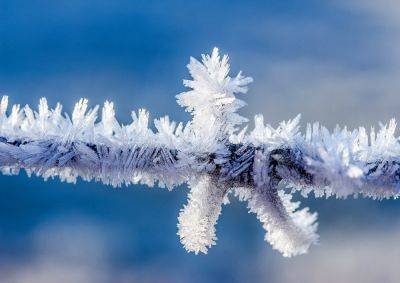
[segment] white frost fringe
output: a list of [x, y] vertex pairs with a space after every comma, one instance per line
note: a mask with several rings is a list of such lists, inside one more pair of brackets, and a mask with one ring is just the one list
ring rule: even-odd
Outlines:
[[[399, 196], [400, 143], [394, 135], [396, 123], [393, 119], [376, 134], [373, 129], [368, 137], [364, 128], [352, 131], [337, 129], [332, 133], [317, 124], [308, 127], [305, 136], [299, 132], [299, 116], [292, 121], [282, 122], [277, 129], [265, 124], [262, 115], [255, 116], [255, 129], [249, 132], [241, 125], [248, 120], [236, 113], [246, 103], [236, 98], [235, 94], [247, 92], [247, 85], [253, 80], [240, 74], [234, 77], [229, 76], [230, 68], [227, 55], [220, 57], [216, 47], [210, 55], [203, 55], [201, 62], [191, 57], [188, 68], [193, 80], [185, 80], [184, 84], [189, 90], [177, 96], [177, 102], [194, 116], [187, 124], [171, 122], [167, 116], [154, 121], [156, 131], [149, 129], [149, 113], [141, 108], [138, 113], [132, 112], [132, 124], [122, 125], [116, 121], [113, 102], [105, 102], [101, 115], [101, 120], [97, 122], [98, 106], [88, 110], [88, 100], [82, 99], [76, 104], [71, 117], [62, 114], [62, 106], [58, 103], [54, 109], [49, 109], [45, 98], [41, 98], [38, 110], [34, 111], [28, 106], [14, 105], [7, 115], [8, 96], [2, 98], [0, 108], [0, 168], [4, 174], [16, 174], [22, 169], [45, 178], [58, 177], [62, 180], [73, 182], [79, 177], [85, 180], [95, 180], [115, 186], [143, 183], [152, 186], [156, 182], [169, 188], [187, 182], [191, 189], [187, 203], [179, 215], [178, 233], [182, 243], [188, 251], [206, 253], [216, 240], [215, 226], [228, 193], [233, 190], [240, 200], [248, 200], [248, 207], [262, 223], [266, 231], [265, 239], [286, 257], [307, 252], [309, 246], [317, 241], [316, 226], [316, 214], [309, 213], [307, 209], [297, 210], [299, 204], [292, 202], [290, 192], [285, 193], [282, 184], [301, 191], [305, 195], [312, 191], [318, 196], [329, 196], [346, 197], [350, 195], [359, 195], [381, 199]], [[302, 171], [284, 164], [286, 156], [277, 153], [279, 149], [288, 149]], [[250, 172], [244, 185], [235, 182], [243, 172]], [[232, 149], [236, 146], [239, 156], [232, 159]], [[273, 170], [270, 161], [278, 164]], [[305, 172], [310, 176], [308, 180], [304, 180]]]
[[178, 234], [186, 250], [195, 252], [196, 254], [200, 252], [207, 253], [207, 249], [213, 245], [215, 245], [217, 239], [215, 226], [221, 211], [224, 198], [227, 189], [215, 182], [213, 182], [209, 176], [203, 176], [198, 180], [189, 182], [189, 186], [191, 190], [188, 196], [188, 203], [181, 211], [178, 218]]

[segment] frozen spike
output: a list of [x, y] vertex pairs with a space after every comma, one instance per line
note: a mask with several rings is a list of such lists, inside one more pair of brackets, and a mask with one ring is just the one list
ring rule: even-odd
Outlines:
[[58, 104], [57, 102], [56, 107], [53, 111], [54, 114], [58, 116], [61, 115], [62, 111], [62, 106], [59, 102]]
[[311, 142], [312, 138], [312, 131], [311, 124], [309, 123], [307, 123], [306, 132], [305, 139], [307, 142]]
[[24, 114], [25, 112], [26, 120], [30, 123], [28, 124], [33, 125], [35, 123], [35, 119], [33, 110], [27, 105], [25, 105], [24, 110]]
[[39, 117], [47, 118], [47, 117], [49, 114], [47, 99], [43, 97], [39, 100], [39, 105], [38, 109]]
[[90, 109], [86, 115], [83, 117], [85, 117], [85, 121], [88, 123], [94, 123], [97, 118], [97, 115], [99, 107], [97, 104], [93, 109]]
[[115, 118], [114, 104], [113, 102], [105, 101], [102, 111], [102, 119], [103, 121], [107, 121], [111, 120]]
[[139, 123], [142, 127], [146, 128], [148, 127], [149, 119], [149, 112], [147, 110], [143, 109], [139, 109], [139, 115], [138, 119]]
[[264, 129], [264, 116], [261, 114], [257, 114], [256, 116], [255, 114], [254, 120], [255, 126], [255, 130], [260, 130]]
[[190, 125], [190, 129], [198, 135], [206, 136], [210, 136], [210, 148], [218, 147], [214, 141], [228, 138], [234, 135], [237, 130], [237, 126], [247, 121], [235, 112], [246, 104], [243, 101], [236, 98], [235, 93], [245, 93], [247, 84], [251, 82], [251, 79], [244, 78], [241, 74], [233, 78], [229, 76], [229, 69], [228, 56], [220, 56], [217, 48], [214, 48], [211, 55], [202, 55], [202, 63], [191, 57], [188, 68], [193, 80], [185, 80], [183, 84], [191, 90], [177, 95], [177, 102], [193, 115], [193, 119]]
[[8, 105], [8, 96], [2, 96], [1, 102], [0, 105], [0, 116], [2, 116], [2, 117], [6, 115], [6, 113]]
[[224, 199], [226, 188], [219, 186], [218, 183], [214, 182], [208, 177], [202, 177], [198, 180], [190, 182], [191, 191], [188, 197], [188, 203], [181, 211], [178, 218], [178, 234], [182, 243], [187, 251], [193, 252], [196, 254], [200, 252], [206, 254], [209, 248], [213, 245], [215, 245], [217, 239], [215, 229]]
[[373, 127], [371, 127], [370, 136], [370, 142], [371, 146], [374, 146], [375, 145], [376, 137], [375, 128]]
[[162, 117], [159, 119], [154, 120], [155, 126], [159, 132], [164, 133], [169, 135], [173, 135], [176, 127], [176, 122], [172, 121], [170, 123], [169, 117], [168, 116]]
[[102, 130], [106, 136], [112, 136], [115, 130], [116, 123], [117, 124], [118, 124], [116, 120], [115, 119], [115, 115], [114, 106], [113, 102], [106, 101], [104, 104], [102, 111], [102, 117], [101, 122], [102, 126]]
[[75, 105], [72, 115], [72, 122], [75, 124], [80, 123], [83, 118], [84, 118], [88, 105], [88, 100], [83, 98], [81, 98]]
[[22, 123], [22, 116], [20, 112], [20, 105], [18, 104], [14, 105], [13, 105], [11, 113], [8, 119], [12, 127], [15, 127], [21, 123]]
[[41, 98], [39, 102], [38, 112], [38, 116], [39, 122], [40, 131], [45, 132], [47, 127], [48, 119], [49, 119], [50, 113], [48, 106], [47, 99], [45, 98]]
[[132, 114], [132, 118], [133, 122], [132, 125], [139, 131], [147, 130], [148, 129], [149, 119], [149, 113], [147, 110], [143, 109], [139, 109], [138, 112], [138, 116], [133, 110]]
[[183, 128], [183, 123], [181, 122], [179, 122], [175, 130], [174, 134], [178, 136], [182, 134]]
[[255, 213], [266, 231], [265, 240], [271, 244], [273, 248], [281, 252], [285, 257], [289, 257], [306, 253], [311, 245], [317, 242], [318, 236], [316, 233], [316, 214], [309, 214], [307, 208], [296, 212], [299, 204], [295, 202], [291, 202], [291, 196], [277, 191], [273, 188], [264, 187], [254, 191], [248, 201], [248, 205], [250, 212]]

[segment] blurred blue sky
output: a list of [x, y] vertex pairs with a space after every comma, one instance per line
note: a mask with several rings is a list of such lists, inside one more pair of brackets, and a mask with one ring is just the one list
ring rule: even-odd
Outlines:
[[[366, 124], [376, 123], [376, 119], [387, 119], [396, 114], [395, 95], [398, 58], [396, 43], [397, 21], [376, 8], [364, 0], [362, 6], [357, 0], [347, 1], [272, 1], [191, 1], [69, 1], [64, 3], [49, 1], [5, 1], [1, 2], [1, 51], [0, 90], [21, 103], [35, 103], [44, 94], [54, 103], [60, 99], [69, 110], [77, 98], [85, 96], [94, 104], [102, 103], [105, 98], [115, 100], [122, 120], [128, 119], [130, 111], [139, 107], [148, 107], [155, 116], [169, 114], [175, 118], [188, 117], [175, 107], [174, 95], [182, 90], [181, 80], [188, 76], [185, 67], [190, 56], [198, 56], [216, 46], [231, 55], [234, 71], [243, 70], [256, 80], [247, 100], [250, 106], [245, 111], [248, 115], [263, 111], [273, 123], [301, 112], [307, 121], [320, 120], [333, 127], [335, 123]], [[323, 100], [328, 97], [335, 97], [328, 106]], [[366, 106], [365, 98], [372, 102]], [[396, 9], [393, 4], [387, 10]], [[366, 114], [365, 108], [372, 113]]]
[[[12, 103], [36, 105], [41, 96], [46, 96], [53, 105], [60, 100], [69, 112], [78, 98], [85, 97], [94, 105], [108, 99], [114, 101], [120, 121], [129, 122], [130, 111], [143, 107], [149, 109], [153, 118], [168, 114], [175, 120], [186, 120], [190, 118], [175, 102], [175, 95], [184, 90], [181, 79], [188, 78], [186, 67], [190, 56], [198, 57], [216, 46], [230, 55], [233, 72], [242, 71], [256, 80], [243, 98], [250, 104], [242, 112], [249, 117], [261, 112], [273, 124], [302, 112], [304, 122], [320, 121], [331, 128], [338, 123], [354, 127], [360, 125], [370, 126], [393, 117], [399, 117], [400, 55], [398, 44], [400, 32], [400, 4], [392, 0], [276, 1], [21, 1], [0, 0], [0, 93], [9, 95]], [[114, 190], [100, 184], [79, 182], [76, 186], [53, 180], [47, 181], [21, 176], [0, 176], [0, 276], [4, 282], [249, 282], [334, 282], [339, 276], [342, 282], [353, 282], [363, 274], [363, 282], [395, 282], [400, 274], [395, 265], [382, 265], [380, 261], [396, 262], [400, 255], [395, 238], [400, 234], [399, 205], [394, 201], [375, 202], [368, 200], [306, 200], [305, 204], [320, 212], [321, 246], [313, 247], [310, 254], [290, 260], [282, 258], [264, 242], [261, 225], [247, 211], [244, 204], [234, 201], [234, 205], [225, 208], [217, 230], [219, 241], [207, 256], [195, 256], [184, 252], [176, 235], [176, 223], [179, 210], [185, 202], [186, 188], [182, 187], [171, 193], [156, 188], [150, 189], [138, 186]]]

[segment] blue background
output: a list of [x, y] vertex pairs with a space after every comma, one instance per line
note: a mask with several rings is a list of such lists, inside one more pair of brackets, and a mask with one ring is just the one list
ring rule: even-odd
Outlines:
[[[68, 113], [80, 97], [87, 97], [92, 105], [101, 104], [107, 99], [114, 101], [119, 121], [129, 123], [130, 111], [143, 107], [149, 109], [153, 119], [167, 114], [175, 120], [186, 121], [191, 118], [175, 103], [175, 95], [183, 91], [182, 80], [189, 77], [186, 67], [190, 56], [198, 57], [216, 46], [231, 56], [232, 72], [243, 71], [254, 78], [249, 93], [242, 96], [249, 104], [241, 113], [249, 117], [261, 112], [272, 126], [301, 112], [303, 124], [318, 120], [331, 129], [337, 124], [355, 127], [362, 125], [369, 127], [393, 117], [398, 117], [400, 101], [398, 94], [400, 58], [398, 44], [400, 32], [400, 6], [396, 1], [384, 0], [379, 4], [371, 0], [327, 1], [63, 1], [15, 1], [0, 0], [0, 94], [10, 95], [11, 103], [36, 105], [40, 97], [47, 97], [51, 105], [61, 102]], [[264, 231], [253, 215], [247, 213], [246, 205], [233, 199], [231, 205], [225, 206], [217, 228], [218, 244], [210, 250], [208, 256], [187, 254], [178, 241], [176, 224], [179, 210], [186, 201], [187, 188], [183, 185], [171, 192], [161, 189], [138, 186], [116, 189], [96, 183], [65, 184], [57, 180], [46, 181], [22, 173], [18, 176], [0, 176], [0, 272], [1, 282], [315, 282], [396, 282], [400, 272], [397, 267], [400, 251], [397, 242], [400, 234], [398, 201], [307, 199], [302, 203], [319, 212], [321, 242], [306, 255], [289, 259], [284, 258], [263, 241]]]

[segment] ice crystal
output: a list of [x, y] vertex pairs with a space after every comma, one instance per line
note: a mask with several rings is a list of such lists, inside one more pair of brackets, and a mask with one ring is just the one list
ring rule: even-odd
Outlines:
[[304, 136], [299, 130], [300, 116], [280, 124], [276, 129], [265, 123], [262, 115], [255, 115], [255, 129], [247, 132], [246, 119], [236, 112], [246, 104], [235, 95], [247, 92], [247, 85], [253, 80], [240, 73], [233, 77], [229, 76], [230, 68], [227, 55], [221, 57], [216, 47], [210, 55], [203, 55], [201, 62], [191, 57], [188, 69], [193, 79], [183, 81], [188, 90], [176, 96], [178, 103], [194, 116], [186, 125], [172, 121], [167, 116], [154, 120], [155, 132], [149, 126], [149, 113], [143, 109], [132, 113], [132, 122], [127, 125], [120, 125], [115, 117], [114, 103], [106, 101], [97, 122], [98, 106], [89, 109], [87, 99], [81, 99], [76, 105], [71, 116], [62, 115], [62, 106], [58, 103], [54, 109], [50, 109], [45, 98], [40, 99], [38, 111], [15, 104], [7, 114], [8, 97], [4, 96], [0, 104], [0, 169], [5, 174], [18, 174], [21, 168], [29, 174], [36, 174], [45, 178], [58, 177], [63, 181], [76, 182], [78, 177], [88, 181], [93, 179], [114, 186], [142, 183], [151, 186], [156, 183], [169, 189], [186, 182], [190, 188], [188, 201], [179, 214], [178, 234], [182, 243], [187, 250], [196, 253], [207, 253], [208, 249], [217, 242], [216, 226], [223, 204], [229, 203], [228, 196], [231, 192], [242, 201], [247, 201], [249, 211], [255, 214], [266, 231], [265, 240], [286, 257], [305, 253], [318, 238], [315, 213], [310, 213], [307, 208], [299, 209], [299, 202], [292, 202], [292, 194], [298, 189], [304, 196], [312, 192], [317, 196], [330, 196], [343, 197], [358, 195], [379, 199], [399, 196], [400, 172], [400, 144], [395, 134], [396, 122], [392, 120], [377, 132], [372, 129], [369, 136], [363, 127], [352, 131], [337, 128], [332, 133], [318, 124], [308, 125]]

